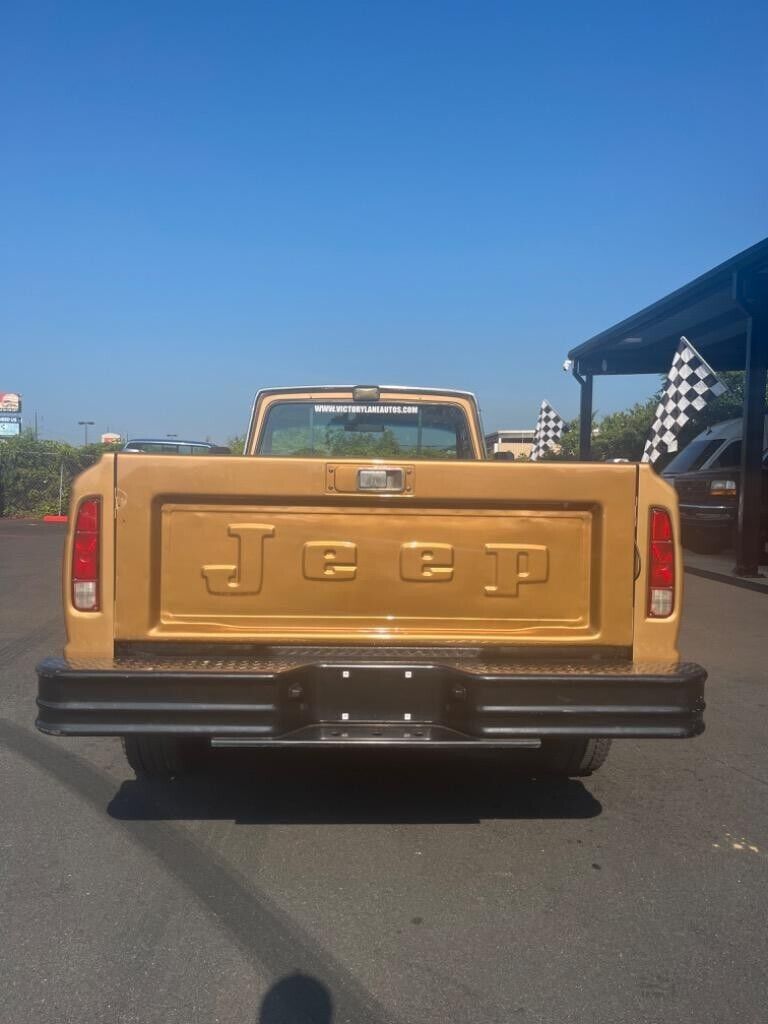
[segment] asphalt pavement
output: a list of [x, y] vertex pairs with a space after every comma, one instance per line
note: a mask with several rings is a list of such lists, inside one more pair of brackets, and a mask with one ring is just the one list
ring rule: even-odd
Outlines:
[[134, 780], [116, 739], [50, 739], [34, 731], [35, 662], [63, 647], [59, 576], [63, 528], [36, 523], [0, 521], [0, 1021], [4, 1024], [214, 1024], [447, 1024], [678, 1022], [759, 1024], [768, 1017], [768, 747], [767, 596], [688, 576], [682, 653], [710, 670], [706, 735], [691, 741], [619, 741], [601, 772], [582, 782], [545, 782], [516, 777], [499, 759], [333, 753], [216, 754], [217, 767], [199, 779], [152, 786]]

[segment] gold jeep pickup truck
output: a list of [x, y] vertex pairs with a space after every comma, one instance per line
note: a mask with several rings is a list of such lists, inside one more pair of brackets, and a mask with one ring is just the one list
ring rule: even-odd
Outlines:
[[527, 748], [537, 770], [584, 776], [601, 766], [612, 737], [690, 737], [703, 731], [703, 668], [678, 660], [677, 639], [683, 591], [676, 493], [646, 465], [487, 462], [477, 403], [470, 393], [401, 387], [336, 387], [267, 389], [257, 393], [243, 457], [109, 454], [76, 479], [62, 581], [68, 641], [63, 656], [39, 664], [38, 728], [52, 735], [121, 735], [129, 762], [139, 775], [171, 776], [198, 764], [209, 747], [422, 747], [459, 750]]

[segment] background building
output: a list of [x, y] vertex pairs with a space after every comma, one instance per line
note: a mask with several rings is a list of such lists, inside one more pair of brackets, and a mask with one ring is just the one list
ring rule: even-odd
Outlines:
[[530, 456], [535, 433], [534, 429], [512, 429], [508, 430], [500, 430], [486, 435], [485, 440], [488, 454], [492, 456], [498, 452], [504, 452], [513, 453], [516, 459], [521, 455]]

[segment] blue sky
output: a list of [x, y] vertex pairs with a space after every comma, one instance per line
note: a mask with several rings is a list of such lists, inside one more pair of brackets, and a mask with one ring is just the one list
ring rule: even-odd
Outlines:
[[[177, 434], [221, 440], [244, 428], [253, 392], [260, 386], [312, 382], [397, 382], [468, 387], [480, 396], [487, 428], [532, 426], [542, 396], [568, 417], [577, 411], [577, 386], [560, 368], [567, 349], [768, 234], [768, 6], [764, 3], [550, 3], [438, 2], [56, 3], [8, 0], [0, 29], [3, 158], [0, 162], [0, 390], [21, 390], [28, 423], [37, 409], [45, 436], [78, 439], [77, 419], [137, 435]], [[597, 382], [596, 407], [605, 413], [652, 392], [653, 377]]]

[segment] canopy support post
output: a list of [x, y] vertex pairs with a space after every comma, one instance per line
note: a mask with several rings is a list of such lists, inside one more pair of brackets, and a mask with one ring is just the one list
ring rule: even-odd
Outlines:
[[587, 373], [582, 377], [574, 366], [572, 370], [573, 375], [580, 385], [579, 444], [579, 456], [581, 461], [591, 461], [591, 454], [592, 421], [593, 407], [593, 377], [592, 373]]
[[738, 576], [760, 576], [759, 565], [764, 560], [763, 539], [761, 535], [762, 467], [766, 405], [766, 384], [768, 377], [768, 290], [765, 283], [752, 277], [736, 281], [738, 300], [747, 314], [744, 401], [742, 423], [741, 474], [736, 545], [737, 559], [734, 573]]

